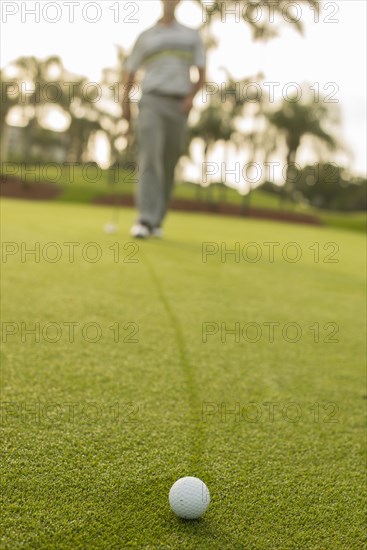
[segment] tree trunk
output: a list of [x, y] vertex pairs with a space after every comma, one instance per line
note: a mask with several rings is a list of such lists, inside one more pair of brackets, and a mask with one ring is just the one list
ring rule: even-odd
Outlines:
[[[210, 182], [206, 182], [209, 184], [205, 187], [206, 191], [205, 196], [206, 194], [206, 200], [207, 204], [211, 206], [212, 202], [212, 187]], [[204, 154], [204, 165], [207, 166], [207, 163], [209, 151], [209, 144], [207, 143], [205, 143]]]
[[[220, 202], [221, 204], [225, 204], [226, 202], [227, 186], [225, 182], [221, 181], [222, 186], [221, 184]], [[224, 161], [225, 169], [227, 172], [228, 164], [228, 142], [224, 142]]]
[[247, 216], [249, 208], [249, 200], [250, 200], [248, 195], [243, 195], [241, 208], [242, 210], [242, 214], [243, 216]]
[[4, 120], [1, 124], [1, 127], [0, 131], [2, 139], [1, 140], [1, 148], [0, 150], [1, 162], [6, 162], [8, 158], [8, 126]]
[[292, 201], [293, 182], [290, 176], [291, 172], [291, 167], [290, 165], [295, 163], [297, 148], [290, 147], [287, 154], [286, 161], [287, 162], [286, 169], [286, 179], [281, 191], [280, 196], [280, 207], [283, 208], [285, 207], [285, 202], [287, 199]]

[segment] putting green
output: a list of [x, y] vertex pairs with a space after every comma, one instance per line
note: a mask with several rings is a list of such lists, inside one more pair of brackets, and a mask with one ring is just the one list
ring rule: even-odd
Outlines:
[[[178, 213], [169, 215], [165, 240], [132, 243], [127, 231], [134, 216], [133, 210], [122, 210], [118, 235], [105, 235], [101, 229], [111, 215], [111, 209], [58, 203], [33, 203], [7, 200], [2, 203], [2, 354], [3, 508], [2, 548], [153, 548], [221, 549], [318, 548], [362, 548], [365, 542], [364, 509], [364, 438], [366, 391], [364, 387], [365, 315], [365, 236], [335, 229]], [[185, 474], [201, 477], [211, 491], [211, 504], [204, 518], [194, 522], [177, 520], [168, 507], [169, 486]]]

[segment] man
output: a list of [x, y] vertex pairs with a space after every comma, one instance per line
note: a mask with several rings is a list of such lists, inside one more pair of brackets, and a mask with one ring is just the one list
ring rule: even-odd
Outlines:
[[[175, 10], [181, 0], [162, 0], [163, 8], [163, 17], [152, 27], [142, 33], [138, 38], [125, 66], [127, 72], [124, 89], [123, 106], [123, 116], [129, 123], [131, 119], [130, 100], [129, 93], [135, 82], [135, 73], [140, 68], [146, 69], [142, 85], [142, 95], [139, 105], [137, 128], [139, 180], [137, 190], [137, 206], [139, 214], [138, 219], [131, 229], [131, 235], [136, 238], [159, 237], [163, 235], [162, 226], [167, 210], [174, 181], [175, 167], [183, 151], [187, 121], [196, 94], [201, 88], [205, 80], [205, 51], [199, 32], [181, 24], [175, 19]], [[197, 66], [199, 74], [198, 83], [192, 84], [190, 77], [190, 70], [191, 66]]]

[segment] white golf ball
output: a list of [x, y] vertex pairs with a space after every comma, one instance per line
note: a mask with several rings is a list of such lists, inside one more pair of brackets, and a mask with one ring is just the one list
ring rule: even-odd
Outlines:
[[117, 231], [117, 226], [113, 223], [108, 223], [104, 225], [104, 230], [106, 234], [115, 234]]
[[169, 496], [169, 501], [171, 509], [178, 517], [186, 519], [196, 519], [202, 516], [208, 508], [210, 501], [210, 493], [205, 483], [198, 478], [194, 477], [184, 477], [177, 480], [170, 489]]

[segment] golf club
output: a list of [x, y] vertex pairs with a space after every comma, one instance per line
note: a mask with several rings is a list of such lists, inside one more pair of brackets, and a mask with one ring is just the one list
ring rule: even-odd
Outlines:
[[[118, 226], [120, 218], [121, 209], [121, 205], [117, 203], [113, 205], [113, 208], [110, 221], [104, 225], [104, 232], [107, 234], [116, 234], [118, 231]], [[134, 153], [134, 144], [135, 144], [132, 124], [131, 120], [124, 135], [127, 142], [125, 150], [127, 153], [133, 155]], [[116, 181], [113, 182], [116, 183]]]

